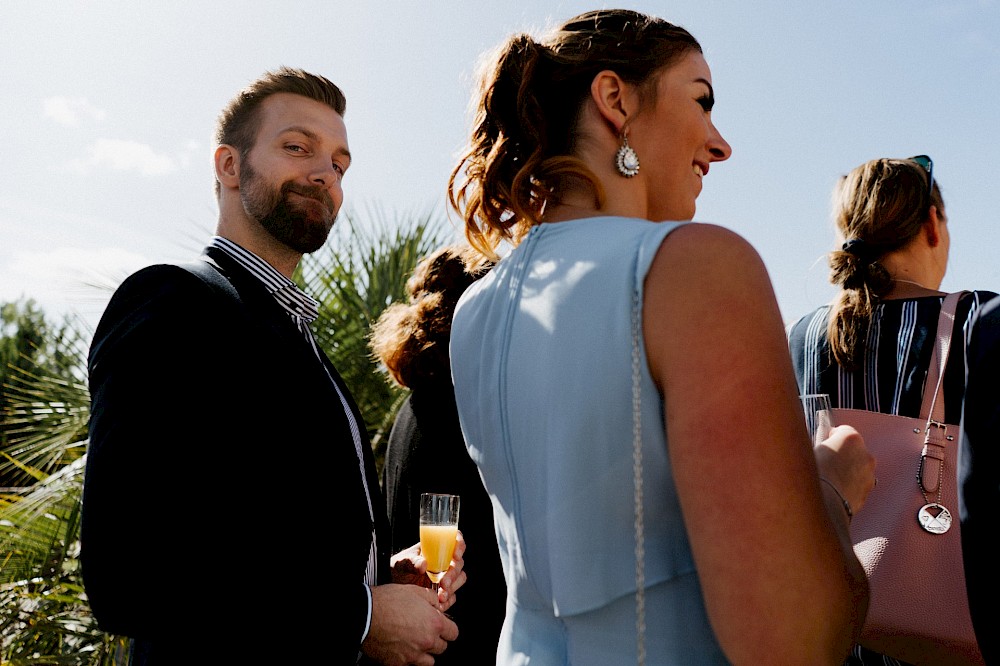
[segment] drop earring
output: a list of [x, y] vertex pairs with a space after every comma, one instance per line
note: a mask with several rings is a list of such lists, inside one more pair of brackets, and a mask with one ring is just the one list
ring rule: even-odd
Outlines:
[[640, 166], [638, 157], [633, 148], [629, 145], [626, 132], [622, 132], [622, 144], [616, 154], [615, 162], [618, 172], [626, 178], [630, 178], [636, 175], [639, 171]]

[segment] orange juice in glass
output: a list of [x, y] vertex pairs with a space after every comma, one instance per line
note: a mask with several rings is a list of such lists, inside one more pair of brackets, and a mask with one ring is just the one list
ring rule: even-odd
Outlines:
[[420, 499], [420, 535], [421, 553], [427, 562], [427, 574], [432, 582], [432, 589], [437, 590], [439, 582], [450, 566], [456, 544], [460, 503], [459, 495], [428, 493], [422, 493]]

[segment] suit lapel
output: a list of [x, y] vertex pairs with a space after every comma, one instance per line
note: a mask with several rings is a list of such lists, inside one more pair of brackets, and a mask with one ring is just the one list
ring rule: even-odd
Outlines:
[[[330, 415], [338, 414], [337, 422], [341, 423], [353, 454], [351, 458], [357, 462], [357, 455], [346, 416], [340, 408], [340, 398], [330, 383], [331, 377], [339, 388], [358, 426], [366, 480], [371, 501], [378, 544], [378, 568], [380, 583], [391, 581], [389, 564], [390, 532], [374, 456], [368, 437], [364, 419], [341, 375], [323, 351], [319, 354], [328, 374], [324, 373], [311, 346], [298, 329], [292, 319], [258, 279], [223, 251], [209, 246], [205, 251], [215, 262], [236, 289], [243, 303], [250, 311], [248, 315], [251, 325], [263, 326], [270, 330], [276, 344], [295, 350], [301, 357], [302, 368], [316, 368], [313, 385], [324, 386], [329, 393]], [[364, 492], [358, 476], [359, 492]], [[367, 554], [369, 543], [364, 547]]]

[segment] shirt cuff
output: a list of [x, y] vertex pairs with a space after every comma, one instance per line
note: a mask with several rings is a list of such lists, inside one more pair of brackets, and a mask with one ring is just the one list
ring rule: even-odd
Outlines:
[[363, 583], [367, 597], [367, 617], [364, 630], [361, 639], [361, 644], [365, 641], [370, 631], [372, 618], [372, 594], [370, 586], [366, 583]]

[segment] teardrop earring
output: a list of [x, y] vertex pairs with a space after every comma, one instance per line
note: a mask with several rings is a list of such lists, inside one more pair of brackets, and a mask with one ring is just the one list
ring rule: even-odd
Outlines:
[[615, 162], [618, 172], [626, 178], [630, 178], [636, 175], [639, 171], [640, 166], [638, 157], [635, 151], [628, 143], [627, 132], [622, 132], [622, 144], [616, 154]]

